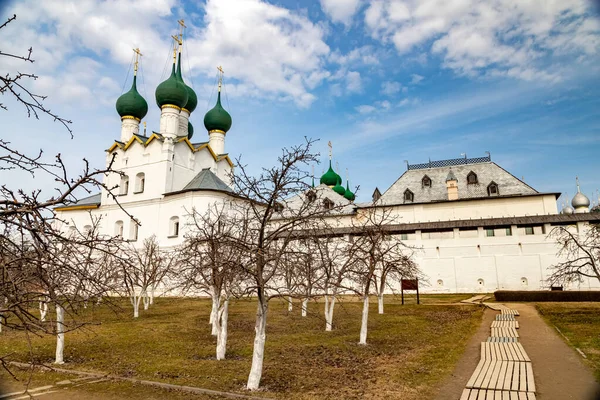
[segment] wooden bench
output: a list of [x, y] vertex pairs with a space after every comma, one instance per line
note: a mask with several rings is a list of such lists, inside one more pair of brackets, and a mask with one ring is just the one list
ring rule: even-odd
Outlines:
[[493, 321], [491, 325], [492, 328], [513, 328], [518, 329], [519, 325], [518, 321], [514, 320], [515, 321]]
[[470, 379], [467, 383], [466, 388], [471, 389], [485, 389], [527, 392], [535, 392], [535, 384], [531, 362], [508, 361], [498, 360], [481, 360]]
[[514, 309], [504, 308], [503, 308], [499, 311], [501, 311], [501, 314], [508, 315], [513, 315], [518, 316], [520, 315], [518, 311]]
[[459, 400], [536, 400], [535, 394], [532, 392], [502, 391], [498, 390], [476, 389], [464, 389], [462, 394]]
[[488, 337], [487, 340], [487, 342], [496, 342], [500, 343], [509, 342], [518, 342], [518, 338], [514, 337]]
[[491, 328], [491, 332], [490, 336], [493, 337], [519, 337], [519, 333], [518, 335], [516, 328]]

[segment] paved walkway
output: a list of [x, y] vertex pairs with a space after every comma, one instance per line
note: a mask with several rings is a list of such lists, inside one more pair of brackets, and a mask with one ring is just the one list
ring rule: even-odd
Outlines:
[[[565, 343], [555, 330], [544, 322], [532, 305], [524, 304], [507, 304], [511, 309], [515, 309], [521, 314], [518, 318], [520, 323], [519, 336], [518, 340], [523, 346], [531, 360], [535, 384], [535, 396], [537, 400], [593, 400], [600, 399], [600, 385], [596, 382], [592, 373], [583, 363], [579, 354]], [[455, 400], [460, 399], [466, 384], [470, 379], [480, 360], [480, 354], [481, 342], [485, 342], [490, 333], [491, 324], [499, 313], [491, 310], [486, 310], [481, 325], [467, 345], [466, 351], [459, 361], [451, 377], [442, 387], [435, 400]]]

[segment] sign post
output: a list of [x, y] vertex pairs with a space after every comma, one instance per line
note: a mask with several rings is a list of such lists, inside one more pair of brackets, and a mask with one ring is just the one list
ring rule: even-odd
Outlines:
[[419, 293], [418, 283], [418, 279], [401, 279], [401, 289], [402, 305], [404, 305], [404, 290], [416, 290], [417, 298], [417, 304], [420, 304]]

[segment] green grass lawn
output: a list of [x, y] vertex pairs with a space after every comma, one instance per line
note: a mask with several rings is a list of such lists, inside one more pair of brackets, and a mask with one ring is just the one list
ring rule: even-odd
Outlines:
[[[309, 317], [301, 318], [298, 302], [290, 315], [287, 311], [287, 305], [280, 301], [272, 301], [269, 309], [264, 369], [261, 385], [265, 397], [300, 399], [323, 398], [376, 398], [399, 397], [406, 399], [428, 398], [451, 372], [467, 342], [481, 321], [482, 311], [481, 307], [449, 305], [470, 296], [466, 295], [422, 296], [423, 304], [400, 305], [400, 298], [389, 296], [384, 315], [377, 314], [376, 298], [371, 301], [368, 346], [358, 346], [362, 303], [354, 301], [344, 301], [335, 307], [334, 332], [324, 332], [323, 303], [309, 303]], [[208, 321], [210, 302], [204, 299], [159, 298], [149, 311], [142, 311], [139, 319], [133, 320], [125, 302], [123, 313], [116, 313], [105, 307], [86, 310], [78, 319], [97, 324], [66, 334], [65, 368], [106, 372], [117, 375], [225, 391], [243, 391], [251, 364], [256, 302], [251, 299], [235, 301], [230, 305], [228, 359], [224, 361], [215, 361], [215, 338], [211, 336]], [[11, 360], [28, 361], [28, 345], [22, 333], [8, 331], [1, 334], [0, 354], [14, 353]], [[46, 363], [52, 363], [55, 349], [55, 337], [49, 336], [41, 338], [30, 336], [36, 361]]]
[[587, 362], [593, 368], [596, 378], [600, 383], [600, 303], [583, 302], [567, 303], [537, 303], [536, 307], [542, 316], [551, 324], [555, 325], [568, 339], [568, 344], [577, 348], [584, 352], [587, 357]]

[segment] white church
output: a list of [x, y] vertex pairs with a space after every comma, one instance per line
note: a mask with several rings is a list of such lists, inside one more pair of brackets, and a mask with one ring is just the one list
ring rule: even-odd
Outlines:
[[[333, 204], [342, 205], [339, 234], [346, 234], [354, 219], [372, 207], [384, 207], [397, 217], [390, 230], [416, 249], [416, 261], [427, 278], [423, 291], [440, 293], [473, 292], [490, 292], [496, 290], [548, 290], [549, 267], [557, 262], [557, 246], [546, 236], [555, 225], [566, 225], [583, 232], [591, 222], [600, 223], [600, 213], [589, 213], [590, 200], [578, 190], [571, 204], [558, 213], [557, 205], [558, 193], [541, 193], [496, 164], [488, 156], [477, 158], [462, 158], [407, 165], [407, 170], [382, 194], [376, 189], [371, 202], [357, 204], [347, 181], [344, 188], [341, 178], [330, 165], [316, 188], [325, 199], [324, 208]], [[109, 188], [116, 187], [118, 202], [106, 191], [55, 209], [58, 218], [66, 222], [65, 229], [84, 231], [91, 228], [91, 218], [101, 217], [101, 232], [141, 244], [145, 238], [155, 234], [161, 246], [172, 247], [182, 243], [189, 210], [206, 210], [209, 205], [226, 200], [233, 194], [230, 179], [234, 166], [225, 150], [225, 140], [233, 120], [221, 104], [222, 70], [216, 104], [203, 118], [208, 138], [196, 139], [189, 118], [196, 108], [198, 96], [183, 80], [181, 72], [181, 35], [178, 57], [175, 50], [170, 77], [156, 87], [155, 98], [161, 112], [158, 132], [140, 133], [140, 122], [147, 114], [148, 104], [136, 89], [137, 60], [131, 89], [117, 99], [116, 108], [122, 122], [120, 137], [107, 147], [106, 160], [121, 176], [114, 174], [106, 176], [104, 184]], [[590, 280], [567, 289], [599, 289], [599, 283]], [[131, 219], [121, 207], [136, 219]]]

